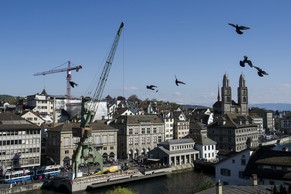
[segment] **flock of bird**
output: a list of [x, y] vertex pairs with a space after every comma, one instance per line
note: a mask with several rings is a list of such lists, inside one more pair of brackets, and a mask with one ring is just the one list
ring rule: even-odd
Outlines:
[[[267, 72], [263, 70], [259, 67], [253, 65], [251, 60], [249, 60], [247, 56], [244, 56], [244, 59], [239, 61], [239, 63], [241, 67], [245, 67], [246, 64], [250, 66], [251, 68], [255, 68], [256, 69], [259, 76], [262, 77], [269, 74]], [[251, 28], [245, 26], [241, 26], [237, 24], [227, 23], [231, 26], [234, 27], [237, 34], [241, 35], [243, 34], [243, 30], [247, 30]], [[154, 91], [158, 92], [158, 87], [155, 85], [147, 85], [146, 88], [150, 90], [156, 90]], [[184, 84], [185, 85], [186, 83], [177, 79], [177, 78], [175, 74], [175, 83], [178, 87], [180, 84]], [[79, 85], [74, 82], [70, 81], [69, 84], [70, 82], [71, 87], [74, 87]]]
[[256, 66], [253, 65], [251, 61], [252, 60], [249, 60], [247, 56], [244, 56], [244, 59], [240, 61], [240, 66], [245, 67], [245, 64], [248, 64], [251, 68], [255, 68], [256, 69], [259, 76], [262, 77], [265, 75], [268, 75], [268, 73], [260, 68]]
[[[241, 67], [245, 67], [246, 64], [250, 66], [251, 68], [255, 68], [256, 69], [259, 76], [262, 77], [266, 75], [268, 75], [268, 73], [259, 67], [253, 65], [251, 60], [249, 60], [247, 56], [244, 56], [244, 59], [239, 61], [239, 63]], [[242, 26], [237, 24], [227, 23], [231, 26], [234, 27], [237, 34], [241, 35], [243, 34], [243, 30], [247, 30], [251, 28], [244, 26]], [[158, 92], [157, 86], [155, 85], [147, 85], [146, 88], [150, 90], [156, 90], [154, 91]], [[185, 84], [185, 82], [183, 82], [177, 79], [176, 74], [175, 76], [175, 83], [178, 87], [180, 83], [181, 84]]]
[[[262, 77], [265, 75], [269, 75], [268, 74], [267, 72], [263, 70], [259, 67], [253, 65], [251, 60], [249, 60], [247, 56], [246, 57], [245, 55], [243, 60], [240, 60], [240, 65], [241, 67], [245, 67], [245, 64], [248, 64], [251, 68], [255, 68], [256, 69], [259, 76]], [[240, 26], [237, 24], [235, 24], [229, 23], [230, 26], [234, 27], [237, 33], [241, 35], [243, 34], [243, 31], [241, 30], [247, 30], [251, 28], [244, 26]]]

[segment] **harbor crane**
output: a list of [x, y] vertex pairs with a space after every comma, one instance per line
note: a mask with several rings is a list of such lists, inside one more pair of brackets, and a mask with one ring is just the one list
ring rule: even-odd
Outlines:
[[[72, 99], [71, 98], [71, 71], [74, 70], [77, 72], [81, 69], [82, 69], [82, 65], [79, 65], [71, 67], [71, 62], [69, 61], [64, 64], [68, 64], [67, 68], [54, 69], [47, 71], [35, 73], [34, 76], [44, 75], [56, 73], [63, 72], [65, 72], [66, 70], [67, 74], [66, 78], [67, 82], [67, 93], [66, 95], [68, 100]], [[63, 63], [62, 65], [64, 65]]]
[[96, 88], [92, 97], [83, 97], [81, 107], [81, 119], [80, 128], [78, 132], [78, 136], [80, 137], [80, 141], [72, 159], [72, 175], [71, 179], [76, 179], [74, 178], [80, 177], [78, 167], [79, 169], [79, 164], [84, 163], [88, 164], [91, 163], [99, 163], [101, 170], [103, 167], [103, 158], [101, 154], [97, 151], [95, 147], [91, 145], [92, 143], [92, 129], [90, 125], [93, 121], [94, 118], [106, 84], [108, 77], [113, 61], [118, 44], [124, 24], [123, 21], [118, 30], [116, 35], [112, 46], [104, 66], [101, 74]]

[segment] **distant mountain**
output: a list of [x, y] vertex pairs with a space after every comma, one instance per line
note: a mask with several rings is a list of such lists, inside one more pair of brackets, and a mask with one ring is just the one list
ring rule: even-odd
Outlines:
[[256, 104], [249, 104], [249, 108], [253, 107], [264, 108], [262, 109], [277, 111], [275, 110], [282, 111], [291, 111], [291, 104], [287, 103], [260, 103]]
[[182, 108], [187, 109], [191, 108], [192, 109], [196, 109], [194, 108], [199, 109], [204, 109], [209, 108], [211, 107], [200, 105], [180, 105]]

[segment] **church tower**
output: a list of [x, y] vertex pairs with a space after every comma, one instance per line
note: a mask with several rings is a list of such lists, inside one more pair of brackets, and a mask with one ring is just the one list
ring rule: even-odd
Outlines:
[[231, 107], [232, 103], [231, 90], [229, 79], [227, 74], [225, 74], [223, 78], [223, 85], [221, 89], [222, 101], [222, 114], [231, 113]]
[[246, 86], [246, 83], [245, 78], [243, 74], [241, 74], [239, 80], [239, 85], [237, 95], [238, 93], [238, 104], [240, 107], [240, 114], [244, 115], [248, 115], [248, 90]]

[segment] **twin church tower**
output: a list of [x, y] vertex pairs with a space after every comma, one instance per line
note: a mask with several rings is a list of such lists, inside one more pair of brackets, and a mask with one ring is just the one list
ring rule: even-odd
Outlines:
[[234, 113], [247, 116], [249, 115], [248, 110], [248, 90], [246, 86], [245, 78], [243, 74], [240, 75], [239, 82], [239, 86], [237, 90], [237, 104], [236, 102], [232, 100], [232, 92], [229, 79], [227, 74], [226, 73], [223, 77], [223, 84], [221, 88], [221, 99], [220, 97], [219, 88], [218, 91], [217, 102], [213, 103], [213, 108], [214, 114], [219, 115]]

